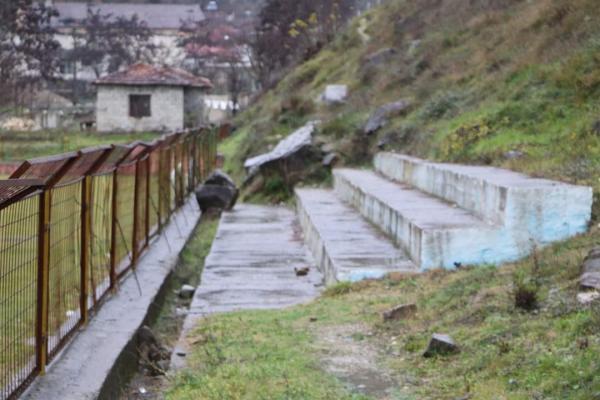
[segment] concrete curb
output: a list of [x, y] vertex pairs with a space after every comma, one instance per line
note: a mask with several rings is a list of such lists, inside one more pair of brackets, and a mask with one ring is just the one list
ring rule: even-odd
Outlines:
[[118, 397], [123, 386], [135, 372], [137, 359], [135, 337], [138, 330], [158, 309], [156, 303], [162, 301], [164, 284], [178, 262], [180, 253], [191, 236], [200, 219], [201, 214], [192, 195], [183, 207], [176, 213], [162, 235], [153, 242], [148, 252], [140, 259], [137, 270], [137, 279], [142, 289], [141, 295], [135, 277], [132, 273], [122, 282], [117, 293], [108, 299], [86, 327], [80, 331], [74, 339], [49, 367], [46, 375], [38, 378], [22, 398], [29, 400], [72, 400], [95, 399], [114, 399]]

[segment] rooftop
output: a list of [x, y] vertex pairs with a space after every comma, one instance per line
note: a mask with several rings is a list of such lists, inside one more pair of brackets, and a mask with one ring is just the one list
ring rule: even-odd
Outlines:
[[189, 22], [194, 22], [204, 20], [205, 16], [200, 6], [192, 4], [144, 4], [122, 3], [91, 4], [71, 2], [57, 2], [54, 6], [59, 13], [58, 17], [53, 20], [53, 26], [60, 27], [76, 26], [87, 17], [88, 9], [95, 13], [99, 11], [102, 15], [110, 15], [114, 17], [123, 17], [130, 18], [136, 15], [152, 29], [160, 30], [181, 29], [182, 23]]
[[206, 78], [196, 76], [186, 71], [175, 68], [163, 66], [154, 66], [142, 63], [138, 63], [133, 65], [126, 69], [106, 76], [95, 81], [96, 85], [115, 85], [138, 86], [177, 86], [203, 88], [207, 89], [212, 88], [212, 83]]

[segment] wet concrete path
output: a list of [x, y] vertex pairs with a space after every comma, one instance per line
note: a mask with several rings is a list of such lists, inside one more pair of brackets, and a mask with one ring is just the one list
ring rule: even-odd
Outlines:
[[[240, 204], [233, 211], [224, 213], [209, 255], [206, 260], [201, 283], [196, 292], [183, 328], [183, 334], [173, 354], [171, 368], [178, 369], [185, 365], [185, 358], [189, 349], [186, 341], [186, 337], [203, 316], [215, 313], [222, 313], [247, 309], [264, 309], [281, 308], [307, 302], [314, 298], [319, 294], [322, 283], [322, 276], [315, 266], [303, 242], [301, 230], [294, 211], [288, 208]], [[297, 277], [294, 269], [300, 269], [310, 267], [310, 271], [307, 276]]]

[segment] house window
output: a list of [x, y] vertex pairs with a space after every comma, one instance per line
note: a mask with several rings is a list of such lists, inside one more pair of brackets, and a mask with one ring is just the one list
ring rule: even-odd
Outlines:
[[129, 115], [134, 118], [151, 117], [151, 95], [129, 95]]

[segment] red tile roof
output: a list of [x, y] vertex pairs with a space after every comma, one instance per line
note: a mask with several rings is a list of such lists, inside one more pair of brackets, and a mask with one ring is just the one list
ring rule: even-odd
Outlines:
[[198, 77], [186, 71], [179, 69], [163, 66], [154, 66], [142, 63], [138, 63], [133, 65], [122, 71], [117, 72], [101, 78], [95, 81], [95, 85], [116, 85], [139, 86], [175, 86], [205, 88], [212, 88], [212, 83], [206, 78], [202, 77]]

